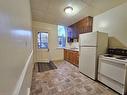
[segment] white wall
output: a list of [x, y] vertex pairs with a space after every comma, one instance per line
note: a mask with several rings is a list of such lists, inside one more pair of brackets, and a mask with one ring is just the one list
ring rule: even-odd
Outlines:
[[106, 32], [108, 33], [110, 37], [109, 40], [109, 47], [118, 48], [127, 48], [127, 2], [123, 4], [108, 11], [104, 12], [104, 13], [94, 17], [93, 26], [93, 31], [97, 31]]
[[51, 60], [63, 60], [63, 49], [58, 48], [58, 38], [57, 40], [58, 36], [57, 34], [58, 32], [57, 25], [56, 25], [45, 23], [33, 21], [32, 28], [33, 26], [34, 40], [34, 59], [35, 63], [36, 61], [37, 56], [41, 56], [36, 54], [37, 44], [37, 35], [36, 37], [35, 33], [40, 32], [48, 32], [49, 34], [49, 48], [50, 56]]
[[[26, 64], [26, 62], [31, 64], [32, 62], [32, 41], [31, 22], [31, 18], [30, 5], [29, 0], [0, 0], [0, 95], [12, 95], [13, 92], [16, 91], [15, 93], [18, 93], [18, 88], [17, 88], [19, 85], [19, 91], [22, 84], [22, 82], [20, 86], [19, 84], [22, 80], [23, 76], [26, 76], [24, 71], [28, 71], [27, 70], [27, 67], [26, 70], [23, 68], [28, 65], [29, 68], [29, 64]], [[27, 59], [30, 58], [30, 60]], [[21, 94], [24, 95], [26, 94]], [[31, 53], [31, 57], [30, 55]]]

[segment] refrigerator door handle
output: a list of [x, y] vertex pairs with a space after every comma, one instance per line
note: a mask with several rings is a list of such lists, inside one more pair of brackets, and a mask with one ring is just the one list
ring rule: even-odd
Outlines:
[[79, 47], [79, 56], [80, 58], [81, 51], [81, 47]]

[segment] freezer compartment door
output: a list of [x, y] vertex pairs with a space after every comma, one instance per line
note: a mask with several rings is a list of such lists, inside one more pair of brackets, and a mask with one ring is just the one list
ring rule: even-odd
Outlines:
[[96, 65], [97, 67], [96, 62], [96, 47], [80, 47], [80, 51], [79, 62], [79, 68], [80, 72], [95, 80], [97, 75], [96, 74]]
[[91, 32], [89, 33], [80, 34], [79, 36], [79, 45], [82, 46], [97, 46], [97, 32]]

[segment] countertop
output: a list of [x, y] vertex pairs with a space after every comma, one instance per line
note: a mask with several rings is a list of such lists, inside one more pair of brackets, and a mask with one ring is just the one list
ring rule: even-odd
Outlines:
[[75, 51], [79, 51], [79, 48], [63, 48], [65, 49]]

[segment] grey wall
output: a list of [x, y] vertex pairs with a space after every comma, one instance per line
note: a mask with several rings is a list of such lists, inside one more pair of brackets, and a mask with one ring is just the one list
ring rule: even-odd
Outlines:
[[[30, 5], [29, 0], [0, 0], [0, 95], [12, 95], [15, 91], [17, 94], [19, 89], [17, 87], [21, 87], [23, 85], [19, 85], [20, 83], [22, 84], [22, 79], [25, 74], [26, 71], [30, 71], [28, 70], [23, 68], [25, 67], [25, 68], [29, 67], [32, 62], [32, 56], [30, 56], [30, 54], [32, 55], [32, 51], [33, 49], [32, 44], [32, 40], [31, 21], [31, 16]], [[28, 59], [29, 57], [29, 61]]]

